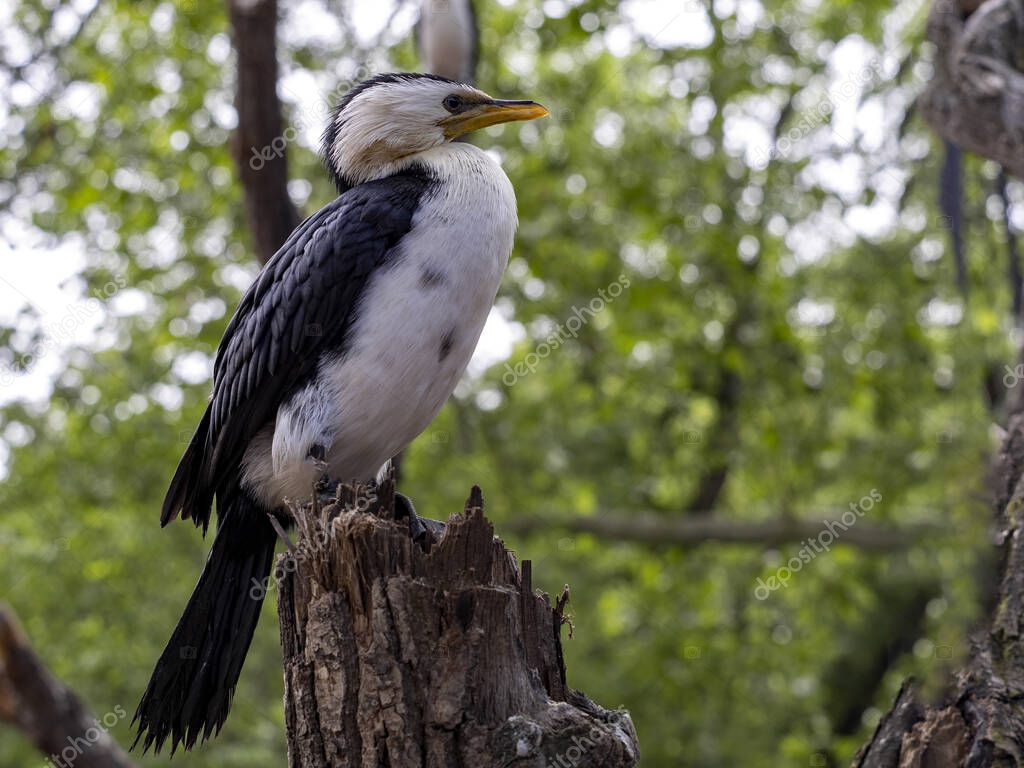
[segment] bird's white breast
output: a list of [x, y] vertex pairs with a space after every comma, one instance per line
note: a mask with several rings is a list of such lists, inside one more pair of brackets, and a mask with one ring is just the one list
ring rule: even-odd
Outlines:
[[477, 147], [461, 143], [442, 145], [417, 157], [438, 179], [415, 211], [410, 232], [400, 241], [400, 252], [368, 280], [343, 355], [322, 360], [318, 378], [279, 412], [273, 432], [257, 437], [246, 456], [245, 482], [267, 501], [278, 505], [284, 498], [305, 498], [323, 470], [308, 459], [309, 447], [316, 442], [327, 448], [326, 471], [335, 480], [370, 479], [385, 461], [403, 449], [428, 426], [451, 394], [472, 355], [496, 295], [511, 250], [517, 219], [513, 188], [501, 168]]

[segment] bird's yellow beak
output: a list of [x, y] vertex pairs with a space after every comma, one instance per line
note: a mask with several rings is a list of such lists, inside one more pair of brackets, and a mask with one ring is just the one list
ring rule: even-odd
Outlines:
[[446, 139], [451, 140], [471, 131], [497, 124], [514, 121], [527, 121], [547, 116], [550, 112], [543, 106], [533, 101], [491, 100], [474, 106], [470, 109], [443, 119], [439, 123], [444, 129]]

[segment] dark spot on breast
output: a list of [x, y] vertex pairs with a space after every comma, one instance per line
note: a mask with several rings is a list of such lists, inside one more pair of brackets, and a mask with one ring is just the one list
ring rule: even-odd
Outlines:
[[424, 268], [421, 270], [419, 283], [422, 288], [429, 288], [443, 285], [446, 281], [446, 277], [444, 273], [438, 270], [430, 268]]
[[439, 362], [443, 362], [450, 352], [454, 342], [455, 336], [455, 329], [453, 328], [447, 331], [443, 336], [440, 343], [439, 354]]

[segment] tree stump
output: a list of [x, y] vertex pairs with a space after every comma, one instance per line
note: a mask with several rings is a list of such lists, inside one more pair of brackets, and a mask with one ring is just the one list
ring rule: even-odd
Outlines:
[[463, 513], [413, 543], [406, 519], [396, 520], [393, 479], [387, 478], [378, 486], [340, 486], [334, 501], [323, 506], [318, 500], [295, 512], [299, 533], [297, 545], [278, 559], [275, 575], [280, 587], [278, 606], [284, 662], [288, 757], [291, 768], [355, 767], [536, 768], [579, 766], [622, 768], [638, 764], [637, 736], [628, 712], [605, 710], [566, 685], [560, 634], [569, 590], [552, 606], [547, 595], [532, 592], [528, 560], [521, 570], [484, 515], [480, 490], [474, 487]]

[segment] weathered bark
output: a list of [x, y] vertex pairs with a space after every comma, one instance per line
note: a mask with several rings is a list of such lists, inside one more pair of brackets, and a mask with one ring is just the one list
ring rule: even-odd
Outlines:
[[232, 142], [232, 150], [244, 192], [247, 221], [260, 261], [266, 264], [299, 223], [299, 216], [288, 194], [287, 143], [282, 124], [281, 107], [277, 94], [278, 70], [276, 52], [277, 0], [229, 0], [228, 6], [237, 58], [237, 79], [235, 101], [238, 123]]
[[88, 711], [74, 692], [50, 673], [33, 649], [10, 608], [0, 603], [0, 719], [20, 729], [42, 753], [53, 760], [54, 765], [73, 765], [77, 768], [132, 768], [134, 763], [109, 735], [106, 730], [128, 713], [119, 707], [99, 721]]
[[[988, 629], [974, 636], [969, 664], [955, 675], [950, 693], [939, 707], [922, 704], [912, 680], [904, 683], [891, 710], [882, 718], [871, 740], [861, 748], [854, 762], [855, 768], [976, 768], [1024, 766], [1024, 514], [1024, 397], [1008, 398], [1009, 428], [998, 462], [995, 484], [1000, 554], [999, 588]], [[1008, 173], [1024, 177], [1024, 0], [933, 0], [926, 37], [937, 47], [934, 74], [919, 103], [933, 129], [949, 142], [1000, 163]]]
[[933, 75], [919, 102], [923, 115], [939, 135], [961, 148], [999, 162], [1009, 173], [1024, 179], [1024, 52], [1024, 0], [986, 0], [965, 18], [962, 0], [934, 0], [928, 22], [927, 37], [936, 47]]
[[299, 543], [278, 561], [280, 624], [285, 671], [285, 707], [290, 768], [413, 766], [456, 768], [545, 768], [550, 765], [584, 765], [599, 768], [631, 767], [639, 761], [636, 734], [627, 712], [604, 710], [566, 685], [560, 634], [568, 591], [552, 607], [547, 596], [532, 592], [528, 560], [520, 570], [483, 515], [480, 491], [474, 488], [463, 516], [453, 516], [440, 535], [429, 534], [424, 542], [413, 544], [405, 520], [395, 521], [393, 484], [386, 480], [379, 489], [343, 486], [337, 503], [298, 510]]
[[970, 664], [956, 675], [951, 694], [941, 706], [929, 707], [920, 702], [911, 680], [903, 686], [891, 711], [881, 721], [871, 741], [861, 749], [854, 764], [856, 768], [978, 768], [1024, 766], [1024, 415], [1011, 418], [1009, 431], [999, 458], [996, 480], [997, 512], [1001, 556], [999, 596], [989, 628], [974, 638]]

